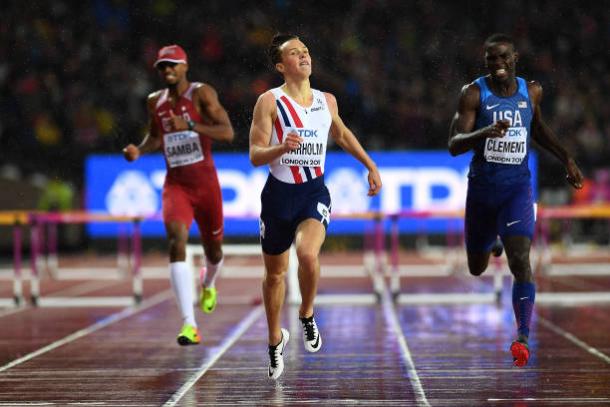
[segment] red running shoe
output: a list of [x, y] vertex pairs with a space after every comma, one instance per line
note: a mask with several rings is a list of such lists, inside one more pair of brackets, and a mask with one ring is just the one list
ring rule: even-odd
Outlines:
[[510, 347], [510, 350], [513, 357], [513, 365], [517, 367], [523, 367], [527, 364], [530, 354], [529, 349], [527, 344], [519, 341], [513, 341]]

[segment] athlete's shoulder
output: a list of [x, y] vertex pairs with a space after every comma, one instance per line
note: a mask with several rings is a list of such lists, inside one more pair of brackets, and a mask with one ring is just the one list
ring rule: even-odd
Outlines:
[[273, 118], [275, 117], [276, 109], [276, 98], [271, 89], [266, 91], [260, 94], [256, 102], [254, 110], [259, 114], [261, 113], [265, 116], [269, 115]]
[[158, 100], [162, 94], [165, 90], [166, 89], [161, 89], [150, 93], [147, 98], [148, 102], [152, 102]]
[[533, 92], [531, 91], [540, 92], [542, 91], [542, 86], [538, 81], [534, 80], [530, 80], [528, 81], [526, 80], [528, 91]]
[[165, 90], [161, 89], [153, 92], [148, 95], [147, 100], [147, 104], [149, 111], [153, 111], [155, 109], [158, 102], [160, 98]]
[[334, 109], [336, 109], [338, 105], [336, 97], [332, 93], [328, 92], [322, 92], [326, 100], [327, 104], [331, 110]]
[[334, 101], [336, 104], [336, 98], [333, 93], [328, 92], [324, 92], [320, 91], [325, 97], [327, 101]]
[[481, 92], [481, 87], [478, 79], [463, 85], [461, 91], [462, 94], [467, 95], [474, 95], [479, 96]]
[[192, 82], [192, 89], [193, 94], [197, 96], [201, 101], [206, 102], [217, 99], [218, 98], [218, 94], [215, 88], [211, 85], [207, 83], [201, 82]]
[[192, 86], [193, 92], [195, 92], [199, 94], [211, 92], [216, 92], [216, 90], [211, 84], [204, 82], [192, 82]]
[[527, 85], [527, 90], [530, 97], [535, 103], [539, 103], [541, 99], [543, 94], [543, 90], [542, 86], [538, 81], [534, 80], [529, 80], [531, 81], [526, 81]]
[[260, 94], [257, 100], [257, 103], [268, 104], [275, 105], [276, 96], [273, 91], [275, 90], [271, 89], [270, 89]]
[[473, 81], [462, 86], [460, 94], [460, 102], [471, 108], [477, 108], [480, 103], [481, 90], [480, 86], [477, 81]]

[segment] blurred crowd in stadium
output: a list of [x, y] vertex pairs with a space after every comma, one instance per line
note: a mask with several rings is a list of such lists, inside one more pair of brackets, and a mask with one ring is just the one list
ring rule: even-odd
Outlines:
[[203, 2], [103, 0], [75, 1], [32, 1], [4, 3], [0, 24], [0, 177], [41, 180], [55, 176], [74, 185], [77, 193], [82, 186], [83, 160], [88, 153], [117, 152], [129, 142], [138, 142], [146, 131], [145, 99], [148, 93], [162, 86], [152, 65], [158, 47], [177, 42], [187, 50], [190, 60], [189, 79], [208, 82], [216, 88], [236, 128], [236, 143], [216, 149], [247, 151], [250, 112], [259, 93], [278, 84], [279, 78], [270, 68], [265, 52], [269, 39], [277, 30], [301, 35], [314, 57], [313, 87], [335, 92], [345, 120], [368, 149], [446, 149], [448, 128], [461, 86], [483, 73], [482, 40], [497, 30], [513, 35], [519, 52], [518, 75], [540, 81], [545, 89], [544, 116], [576, 158], [590, 180], [589, 188], [574, 199], [562, 176], [562, 166], [549, 156], [543, 156], [540, 183], [544, 190], [565, 192], [545, 195], [554, 202], [610, 200], [610, 120], [610, 72], [609, 67], [610, 9], [605, 2], [557, 2], [546, 0], [499, 2], [470, 2], [381, 0], [302, 2], [288, 0]]

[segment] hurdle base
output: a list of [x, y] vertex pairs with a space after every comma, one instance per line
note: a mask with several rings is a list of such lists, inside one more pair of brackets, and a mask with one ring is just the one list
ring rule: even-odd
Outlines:
[[396, 303], [400, 304], [421, 305], [452, 304], [476, 304], [495, 303], [497, 298], [496, 294], [492, 292], [493, 293], [465, 293], [461, 294], [457, 293], [435, 293], [411, 294], [401, 293], [396, 298]]
[[125, 296], [121, 297], [118, 296], [114, 297], [37, 297], [36, 306], [41, 307], [125, 307], [139, 304], [142, 299], [138, 300], [137, 296]]
[[16, 307], [20, 306], [21, 302], [20, 298], [19, 297], [16, 297], [12, 298], [0, 298], [0, 307], [4, 308], [7, 307]]
[[604, 292], [537, 292], [535, 300], [537, 305], [542, 305], [565, 306], [586, 304], [595, 303], [606, 303], [610, 302], [610, 292]]
[[[349, 304], [353, 305], [362, 304], [375, 304], [379, 302], [379, 296], [374, 293], [365, 293], [363, 294], [320, 294], [316, 296], [315, 301], [315, 305], [343, 304]], [[291, 302], [291, 304], [297, 305], [295, 304]]]

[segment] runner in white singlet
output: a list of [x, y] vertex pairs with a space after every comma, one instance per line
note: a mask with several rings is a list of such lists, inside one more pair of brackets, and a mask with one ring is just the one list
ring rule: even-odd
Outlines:
[[328, 134], [332, 136], [335, 143], [360, 161], [368, 170], [369, 196], [377, 195], [381, 187], [381, 180], [377, 167], [339, 116], [337, 102], [332, 94], [312, 89], [310, 85], [311, 57], [305, 44], [295, 35], [275, 35], [269, 48], [269, 56], [275, 68], [283, 77], [285, 84], [262, 94], [255, 105], [250, 133], [250, 159], [254, 166], [269, 164], [270, 174], [261, 195], [262, 208], [260, 222], [260, 232], [265, 268], [263, 292], [269, 332], [269, 359], [268, 376], [276, 380], [284, 370], [283, 353], [290, 333], [280, 326], [281, 312], [285, 291], [284, 279], [288, 264], [288, 249], [294, 240], [299, 264], [299, 282], [302, 300], [299, 315], [303, 328], [304, 348], [311, 353], [321, 349], [322, 340], [315, 321], [313, 305], [320, 272], [318, 256], [330, 219], [330, 197], [323, 178]]

